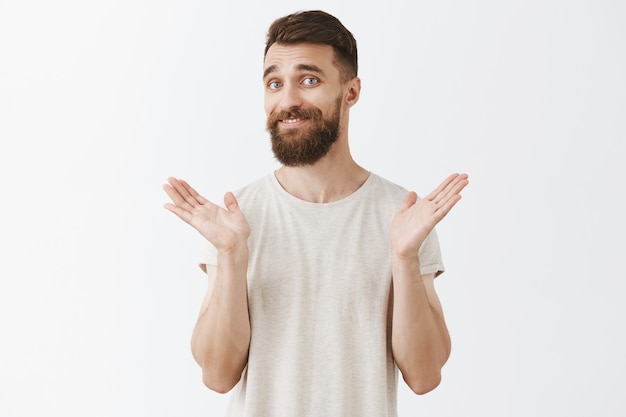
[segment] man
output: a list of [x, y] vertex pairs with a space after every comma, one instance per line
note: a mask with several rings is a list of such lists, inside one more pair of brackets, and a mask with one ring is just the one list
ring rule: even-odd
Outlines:
[[441, 369], [450, 354], [450, 340], [433, 281], [443, 270], [435, 226], [460, 199], [460, 191], [469, 183], [465, 174], [453, 174], [424, 199], [360, 167], [351, 156], [348, 144], [349, 109], [358, 101], [361, 87], [357, 72], [357, 51], [354, 37], [335, 17], [320, 11], [299, 12], [276, 20], [269, 29], [264, 62], [265, 107], [274, 155], [283, 165], [272, 174], [224, 197], [224, 208], [206, 200], [183, 180], [170, 178], [164, 188], [172, 201], [164, 206], [200, 232], [209, 242], [210, 253], [202, 263], [210, 282], [192, 337], [192, 354], [202, 369], [203, 382], [211, 389], [224, 394], [237, 385], [231, 399], [228, 416], [342, 416], [397, 416], [396, 406], [398, 369], [411, 389], [420, 395], [433, 389], [440, 383]]

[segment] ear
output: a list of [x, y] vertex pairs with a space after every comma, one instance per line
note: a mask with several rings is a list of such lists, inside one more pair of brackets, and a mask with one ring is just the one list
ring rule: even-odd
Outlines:
[[353, 105], [357, 103], [360, 96], [361, 86], [361, 80], [357, 77], [356, 77], [347, 82], [347, 92], [345, 100], [349, 108], [353, 106]]

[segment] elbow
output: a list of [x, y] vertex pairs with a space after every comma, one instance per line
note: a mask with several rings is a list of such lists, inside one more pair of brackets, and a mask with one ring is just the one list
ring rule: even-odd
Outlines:
[[239, 381], [247, 362], [247, 355], [238, 357], [226, 357], [222, 356], [218, 358], [212, 355], [205, 353], [201, 353], [192, 346], [192, 353], [194, 358], [200, 367], [202, 374], [202, 383], [209, 389], [217, 393], [224, 394], [230, 391]]
[[217, 393], [224, 394], [230, 391], [240, 380], [245, 364], [234, 364], [230, 362], [224, 363], [224, 361], [206, 360], [199, 363], [202, 373], [202, 383], [209, 389]]
[[414, 362], [410, 365], [405, 361], [404, 366], [396, 362], [402, 374], [404, 381], [413, 392], [418, 395], [424, 395], [434, 390], [441, 384], [442, 378], [442, 370], [450, 355], [450, 345], [448, 344], [438, 357], [433, 357], [428, 360], [421, 360], [416, 363]]
[[429, 393], [439, 386], [442, 380], [442, 369], [447, 360], [449, 353], [447, 349], [445, 356], [437, 358], [432, 358], [428, 360], [420, 360], [411, 362], [406, 360], [402, 361], [395, 361], [402, 375], [404, 381], [413, 392], [418, 395], [423, 395]]
[[419, 395], [423, 395], [428, 393], [432, 391], [440, 385], [442, 379], [441, 372], [433, 372], [429, 375], [422, 375], [411, 378], [404, 377], [405, 381], [409, 387], [415, 394]]
[[441, 367], [432, 364], [426, 367], [407, 369], [401, 369], [404, 381], [413, 392], [418, 395], [422, 395], [427, 394], [436, 388], [441, 384]]
[[228, 393], [238, 382], [240, 378], [232, 376], [224, 376], [216, 375], [215, 373], [205, 369], [202, 369], [202, 381], [205, 386], [209, 389], [217, 393], [222, 394]]

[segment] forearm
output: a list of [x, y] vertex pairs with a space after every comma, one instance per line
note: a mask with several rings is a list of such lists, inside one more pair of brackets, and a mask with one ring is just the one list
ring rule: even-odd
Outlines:
[[247, 289], [247, 250], [236, 254], [218, 255], [218, 267], [212, 288], [210, 288], [204, 301], [192, 337], [192, 354], [202, 369], [204, 382], [210, 389], [220, 392], [225, 392], [231, 389], [238, 381], [247, 362], [248, 351], [250, 342], [250, 323], [248, 310]]
[[425, 393], [433, 389], [439, 384], [441, 377], [441, 369], [449, 357], [451, 344], [449, 334], [444, 320], [442, 307], [434, 289], [433, 275], [421, 277], [419, 260], [415, 259], [408, 260], [395, 257], [392, 262], [393, 284], [393, 302], [392, 347], [394, 358], [403, 375], [406, 382], [415, 393]]

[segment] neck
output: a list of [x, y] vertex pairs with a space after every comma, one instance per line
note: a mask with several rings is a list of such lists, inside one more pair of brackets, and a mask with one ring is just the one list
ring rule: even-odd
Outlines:
[[368, 178], [369, 172], [358, 165], [348, 153], [345, 157], [331, 153], [312, 165], [297, 167], [282, 167], [275, 172], [276, 178], [285, 190], [296, 197], [306, 201], [317, 203], [327, 203], [343, 199], [358, 190]]

